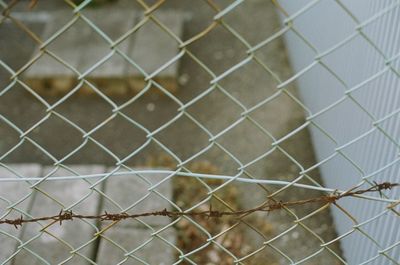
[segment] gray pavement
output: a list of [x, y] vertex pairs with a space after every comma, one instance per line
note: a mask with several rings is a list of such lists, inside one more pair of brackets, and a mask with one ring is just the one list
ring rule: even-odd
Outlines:
[[[13, 226], [5, 224], [0, 226], [0, 264], [58, 264], [92, 264], [92, 260], [98, 264], [115, 264], [127, 258], [127, 264], [137, 264], [138, 260], [143, 260], [152, 264], [172, 264], [175, 259], [173, 246], [176, 240], [176, 231], [172, 228], [164, 228], [169, 222], [167, 217], [150, 217], [133, 220], [125, 220], [110, 226], [111, 221], [99, 222], [95, 220], [75, 218], [71, 221], [64, 221], [61, 226], [58, 222], [50, 221], [43, 221], [24, 224], [17, 229]], [[53, 180], [41, 182], [33, 188], [28, 187], [38, 181], [0, 182], [0, 215], [7, 219], [15, 219], [21, 216], [25, 219], [58, 215], [61, 209], [70, 210], [75, 214], [90, 215], [98, 215], [105, 212], [112, 213], [118, 213], [122, 211], [129, 213], [136, 213], [170, 208], [168, 201], [172, 195], [170, 181], [165, 181], [150, 192], [148, 188], [164, 179], [165, 174], [147, 174], [146, 177], [137, 175], [112, 176], [92, 191], [89, 187], [95, 180]], [[43, 167], [37, 164], [9, 164], [10, 170], [0, 168], [0, 181], [2, 178], [57, 177], [89, 174], [100, 174], [111, 171], [100, 165], [68, 165], [68, 170], [63, 168], [55, 168], [51, 166]], [[128, 258], [124, 255], [143, 244], [145, 246], [133, 252]], [[94, 235], [101, 229], [106, 230], [99, 236]], [[163, 228], [163, 231], [153, 235], [154, 232]], [[163, 249], [163, 251], [154, 251], [154, 249]]]
[[[222, 73], [246, 57], [246, 47], [222, 27], [217, 27], [202, 39], [187, 47], [216, 74]], [[272, 4], [268, 1], [256, 0], [246, 2], [225, 18], [227, 23], [253, 45], [273, 34], [280, 26]], [[258, 65], [253, 62], [219, 82], [221, 86], [238, 99], [247, 107], [253, 106], [276, 91], [277, 82]], [[304, 122], [303, 110], [287, 95], [283, 94], [250, 115], [278, 139]], [[241, 109], [220, 91], [216, 90], [186, 110], [211, 132], [216, 134], [240, 118]], [[216, 141], [243, 163], [247, 163], [269, 150], [272, 142], [249, 121], [245, 120]], [[208, 137], [198, 126], [183, 116], [155, 137], [184, 161], [209, 144]], [[53, 117], [28, 135], [40, 144], [56, 158], [61, 159], [82, 143], [82, 135], [59, 118]], [[122, 111], [150, 130], [154, 130], [178, 114], [178, 105], [169, 98], [158, 93], [149, 93]], [[127, 156], [146, 141], [145, 134], [122, 118], [116, 117], [92, 136], [120, 158]], [[23, 129], [28, 129], [45, 115], [45, 106], [17, 86], [0, 98], [0, 113]], [[86, 130], [90, 130], [112, 114], [110, 105], [99, 97], [72, 97], [55, 109]], [[264, 236], [244, 226], [243, 255], [262, 247], [264, 243], [293, 225], [294, 217], [283, 211], [267, 215], [261, 215], [250, 220], [260, 231], [267, 227]], [[292, 260], [297, 261], [320, 249], [321, 242], [300, 224], [291, 231], [270, 244], [287, 254]], [[175, 96], [184, 103], [207, 89], [212, 78], [188, 56], [184, 56], [179, 64], [181, 84]], [[258, 178], [294, 180], [301, 170], [281, 152], [277, 150], [247, 169], [248, 174]], [[192, 17], [185, 25], [183, 39], [187, 40], [208, 26], [214, 14], [212, 9], [204, 2], [178, 1], [166, 1], [164, 9], [176, 8], [190, 13]], [[273, 42], [257, 53], [260, 59], [284, 80], [290, 76], [291, 72], [283, 42], [279, 40]], [[305, 167], [315, 163], [308, 130], [303, 130], [280, 145]], [[94, 144], [90, 142], [64, 162], [69, 164], [90, 163], [112, 165], [116, 163], [115, 159]], [[31, 162], [47, 164], [52, 163], [51, 159], [27, 141], [2, 160], [6, 162]], [[216, 145], [198, 158], [211, 161], [217, 167], [220, 174], [235, 175], [239, 165]], [[326, 210], [303, 222], [326, 241], [336, 237], [329, 211]], [[9, 52], [11, 48], [8, 43], [0, 45], [0, 58], [16, 69], [29, 59], [27, 50], [35, 46], [23, 34], [14, 32], [23, 45], [24, 52], [18, 56]], [[250, 208], [265, 200], [268, 193], [261, 186], [247, 185], [238, 185], [240, 206]], [[289, 264], [288, 260], [268, 246], [244, 264]], [[0, 154], [5, 152], [19, 142], [18, 134], [2, 122], [0, 129]], [[126, 163], [138, 167], [145, 164], [149, 157], [156, 157], [166, 153], [152, 143]], [[299, 199], [322, 194], [298, 189], [291, 189], [279, 195], [280, 200]], [[305, 264], [338, 264], [337, 259], [325, 249]], [[314, 205], [294, 209], [297, 217], [303, 217], [315, 209]], [[6, 85], [9, 76], [0, 70], [1, 88]], [[120, 1], [116, 4], [126, 8], [132, 5], [133, 10], [138, 7], [129, 1]], [[316, 170], [312, 175], [315, 181], [322, 183]], [[340, 254], [339, 244], [333, 244], [332, 249]], [[289, 87], [292, 94], [296, 95], [295, 87]], [[228, 1], [217, 1], [224, 7]], [[118, 99], [115, 103], [120, 104], [126, 100]], [[276, 189], [268, 186], [269, 191]]]

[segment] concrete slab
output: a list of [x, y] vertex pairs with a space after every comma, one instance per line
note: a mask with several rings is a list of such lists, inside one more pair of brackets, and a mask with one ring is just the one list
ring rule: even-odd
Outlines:
[[[111, 41], [115, 41], [133, 27], [137, 18], [135, 12], [129, 11], [120, 11], [118, 16], [105, 16], [106, 10], [95, 10], [89, 10], [84, 12], [84, 16], [91, 21], [99, 31], [104, 32]], [[80, 41], [85, 44], [82, 51], [80, 51], [80, 58], [78, 67], [79, 71], [84, 72], [100, 61], [105, 56], [112, 52], [111, 45], [106, 39], [101, 36], [99, 32], [88, 26], [90, 29], [89, 33], [80, 36]], [[117, 77], [121, 78], [124, 73], [125, 59], [116, 53], [103, 64], [95, 69], [89, 76], [93, 78], [106, 78]], [[128, 38], [116, 46], [122, 53], [127, 53], [131, 38]]]
[[[82, 27], [82, 22], [78, 20], [71, 26], [60, 34], [57, 38], [50, 42], [47, 46], [43, 47], [43, 50], [47, 50], [54, 53], [63, 60], [64, 60], [71, 66], [75, 68], [78, 66], [80, 55], [79, 53], [71, 53], [71, 46], [75, 49], [80, 49], [85, 45], [80, 38], [76, 38], [76, 36], [88, 34], [84, 31], [81, 31]], [[44, 54], [42, 58], [35, 62], [26, 72], [26, 77], [33, 77], [37, 76], [44, 77], [67, 76], [71, 76], [71, 71], [66, 67], [48, 55]], [[47, 41], [61, 31], [66, 24], [73, 19], [73, 13], [70, 11], [59, 11], [48, 17], [48, 20], [45, 26], [42, 36], [41, 35], [43, 41]], [[38, 47], [34, 54], [40, 53], [40, 47]]]
[[[128, 56], [143, 69], [146, 73], [151, 74], [173, 58], [175, 56], [179, 53], [179, 47], [178, 42], [153, 21], [149, 20], [142, 26], [136, 34], [134, 42]], [[183, 13], [174, 11], [175, 12], [158, 12], [154, 15], [161, 23], [178, 37], [183, 34], [183, 29], [184, 17]], [[174, 63], [165, 69], [156, 76], [155, 80], [168, 90], [174, 92], [177, 90], [177, 81], [176, 77], [178, 73], [178, 63]], [[144, 80], [140, 72], [132, 67], [128, 67], [128, 72], [131, 88], [137, 91], [142, 89], [144, 85]]]
[[[50, 95], [55, 95], [61, 93], [66, 93], [76, 83], [73, 71], [53, 57], [44, 52], [41, 57], [31, 66], [27, 70], [24, 75], [27, 84], [32, 88], [40, 93], [46, 93]], [[81, 41], [81, 38], [76, 37], [90, 33], [83, 25], [82, 21], [78, 20], [58, 37], [49, 43], [43, 50], [48, 51], [54, 54], [70, 66], [76, 69], [78, 67], [79, 61], [81, 55], [77, 52], [71, 52], [72, 49], [76, 51], [83, 49], [86, 43]], [[58, 11], [49, 16], [41, 38], [44, 42], [56, 35], [67, 23], [73, 19], [73, 15], [71, 11]], [[35, 56], [42, 53], [39, 46], [32, 55]]]
[[[29, 182], [17, 182], [0, 182], [0, 219], [12, 219], [19, 218], [22, 214], [28, 210], [32, 197], [32, 189], [29, 188]], [[7, 225], [0, 225], [0, 240], [1, 244], [0, 251], [0, 264], [2, 264], [15, 253], [19, 238], [22, 230], [21, 228], [17, 229], [13, 226]], [[11, 164], [7, 166], [16, 172], [15, 173], [4, 167], [0, 167], [0, 180], [6, 178], [31, 177], [37, 177], [40, 175], [41, 167], [37, 164], [18, 164], [20, 165]], [[10, 205], [13, 208], [7, 209]], [[10, 262], [5, 264], [12, 264]]]
[[[125, 210], [129, 213], [138, 213], [161, 210], [166, 208], [170, 210], [171, 204], [166, 200], [172, 198], [172, 188], [170, 180], [164, 182], [152, 190], [147, 190], [152, 186], [160, 182], [169, 175], [165, 174], [130, 174], [125, 176], [112, 175], [106, 180], [103, 201], [103, 206], [101, 207], [101, 211], [114, 212], [120, 212]], [[145, 217], [140, 219], [150, 225], [167, 225], [171, 220], [167, 217]], [[120, 224], [127, 227], [137, 226], [141, 223], [131, 220], [125, 220]], [[107, 172], [110, 172], [114, 169], [110, 168]], [[123, 169], [117, 172], [127, 171]]]
[[[103, 64], [97, 67], [88, 76], [88, 80], [94, 84], [99, 89], [108, 95], [123, 95], [128, 93], [127, 81], [123, 79], [125, 69], [126, 61], [119, 53], [114, 53], [111, 57], [106, 60]], [[88, 10], [83, 13], [89, 20], [93, 22], [98, 29], [106, 34], [113, 42], [126, 33], [129, 29], [133, 27], [137, 18], [136, 13], [131, 11], [119, 11], [119, 16], [107, 16], [105, 10]], [[89, 34], [81, 37], [82, 42], [87, 43], [82, 51], [78, 69], [82, 73], [88, 70], [112, 52], [111, 45], [97, 32], [92, 28]], [[127, 53], [132, 38], [129, 37], [117, 45], [118, 50], [125, 54]], [[95, 92], [86, 85], [80, 92], [87, 94], [92, 94]]]
[[[80, 73], [84, 73], [103, 59], [112, 52], [112, 45], [102, 35], [106, 35], [111, 41], [115, 41], [135, 26], [136, 22], [139, 18], [135, 12], [130, 10], [118, 10], [118, 16], [108, 16], [109, 10], [105, 8], [103, 9], [83, 10], [82, 17], [74, 21], [72, 10], [55, 11], [51, 13], [41, 38], [45, 41], [57, 35], [70, 22], [75, 21], [56, 38], [45, 47], [45, 51], [50, 51], [70, 66], [74, 68]], [[139, 31], [132, 34], [116, 46], [118, 49], [139, 64], [146, 72], [151, 73], [178, 54], [178, 43], [152, 21], [148, 21]], [[104, 93], [110, 96], [119, 96], [137, 92], [144, 88], [144, 76], [120, 55], [115, 53], [102, 64], [85, 77]], [[78, 83], [77, 74], [62, 63], [45, 53], [33, 65], [29, 67], [24, 76], [27, 84], [41, 95], [54, 96], [66, 94]], [[179, 37], [182, 33], [184, 16], [179, 12], [162, 12], [156, 16], [173, 32]], [[155, 79], [167, 89], [173, 92], [177, 89], [178, 62], [157, 75]], [[82, 94], [91, 94], [95, 93], [89, 86], [85, 86], [77, 93]], [[42, 53], [38, 47], [33, 56]], [[92, 25], [87, 22], [86, 17]]]
[[[171, 228], [152, 236], [154, 232], [166, 225], [171, 221], [168, 217], [148, 217], [140, 219], [154, 228], [150, 229], [144, 225], [136, 221], [130, 220], [125, 220], [118, 223], [105, 231], [101, 236], [96, 264], [117, 264], [122, 261], [127, 260], [123, 264], [141, 264], [146, 261], [149, 264], [173, 264], [174, 258], [174, 249], [163, 240], [165, 240], [171, 244], [175, 244], [176, 237], [175, 230]], [[172, 190], [171, 181], [168, 180], [152, 190], [147, 190], [152, 186], [162, 181], [168, 174], [131, 174], [123, 176], [112, 175], [106, 180], [104, 192], [107, 198], [103, 197], [103, 202], [102, 211], [113, 212], [119, 212], [123, 209], [129, 209], [127, 213], [138, 213], [158, 210], [171, 207], [167, 200], [172, 198]], [[128, 257], [124, 255], [141, 245], [145, 244]], [[108, 172], [113, 171], [111, 167]], [[160, 235], [163, 239], [160, 238], [156, 235]], [[117, 172], [127, 171], [121, 170]]]
[[[117, 264], [122, 261], [127, 260], [122, 264], [141, 264], [164, 265], [173, 264], [175, 260], [174, 257], [174, 248], [172, 247], [156, 236], [151, 236], [151, 231], [147, 230], [121, 227], [113, 227], [104, 233], [100, 242], [96, 263], [100, 265]], [[176, 243], [173, 229], [158, 234], [164, 239], [172, 244]], [[145, 244], [136, 251], [127, 256], [124, 255], [139, 247], [143, 244]]]
[[[16, 256], [14, 264], [44, 264], [37, 256], [32, 255], [29, 251], [33, 252], [44, 260], [52, 264], [57, 264], [63, 262], [63, 264], [90, 264], [86, 259], [92, 259], [94, 256], [94, 242], [88, 243], [93, 237], [93, 235], [96, 231], [94, 221], [74, 220], [69, 222], [60, 223], [55, 223], [41, 231], [45, 225], [50, 225], [50, 221], [45, 222], [28, 224], [24, 225], [24, 229], [22, 239], [25, 242], [31, 240], [21, 252]], [[74, 213], [89, 214], [96, 214], [98, 210], [99, 197], [97, 193], [89, 189], [90, 183], [80, 179], [81, 180], [60, 180], [43, 182], [37, 186], [37, 192], [32, 205], [30, 212], [33, 217], [49, 216], [58, 214], [61, 209], [71, 209]], [[104, 172], [104, 167], [95, 165], [89, 166], [85, 165], [83, 166], [74, 166], [68, 167], [78, 174], [92, 174]], [[60, 167], [52, 176], [60, 176], [73, 175], [75, 174]], [[53, 170], [53, 167], [46, 167], [42, 169], [44, 176]], [[86, 244], [89, 244], [73, 254], [72, 251]]]

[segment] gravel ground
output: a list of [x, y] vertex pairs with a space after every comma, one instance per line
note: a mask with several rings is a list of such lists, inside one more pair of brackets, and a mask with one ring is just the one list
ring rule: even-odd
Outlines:
[[[188, 46], [189, 50], [201, 60], [216, 74], [221, 74], [246, 57], [246, 47], [220, 25], [203, 38]], [[254, 0], [243, 3], [224, 19], [253, 46], [279, 29], [278, 18], [270, 1]], [[258, 65], [252, 62], [221, 81], [221, 86], [249, 108], [276, 91], [276, 81]], [[249, 115], [278, 139], [296, 128], [304, 122], [302, 109], [287, 95], [283, 94]], [[216, 90], [186, 110], [212, 133], [216, 134], [240, 118], [241, 109], [219, 90]], [[271, 141], [250, 122], [245, 120], [215, 141], [245, 164], [271, 149]], [[155, 137], [184, 161], [209, 145], [208, 136], [198, 126], [187, 118], [180, 118]], [[252, 215], [245, 219], [260, 231], [256, 232], [242, 223], [239, 227], [242, 249], [241, 256], [262, 247], [263, 243], [294, 225], [294, 217], [283, 210], [267, 215]], [[33, 139], [57, 159], [63, 158], [82, 143], [82, 136], [78, 131], [56, 117], [51, 118], [28, 134]], [[37, 100], [19, 86], [15, 86], [12, 90], [0, 97], [0, 113], [25, 131], [45, 116], [45, 107]], [[178, 105], [169, 98], [158, 93], [150, 93], [122, 111], [152, 131], [178, 114]], [[116, 117], [92, 136], [119, 157], [125, 157], [146, 141], [145, 134], [120, 117]], [[77, 97], [73, 96], [55, 109], [87, 131], [112, 115], [110, 105], [99, 97]], [[10, 24], [2, 24], [0, 28], [0, 34], [7, 34], [7, 41], [0, 42], [0, 58], [16, 70], [26, 63], [35, 46], [28, 36]], [[246, 169], [247, 174], [257, 178], [292, 180], [296, 178], [300, 170], [296, 164], [277, 150]], [[187, 102], [207, 89], [212, 78], [186, 54], [180, 62], [180, 87], [175, 96], [183, 102]], [[306, 229], [300, 225], [271, 243], [295, 261], [298, 261], [318, 250], [321, 242]], [[215, 12], [203, 1], [172, 0], [165, 3], [163, 9], [181, 9], [192, 17], [186, 23], [183, 39], [188, 39], [210, 25]], [[291, 72], [282, 40], [277, 40], [259, 51], [256, 55], [283, 80], [290, 76]], [[230, 184], [220, 191], [225, 193], [234, 188], [237, 195], [234, 204], [242, 208], [249, 208], [265, 201], [268, 194], [277, 188], [269, 186], [243, 185]], [[307, 130], [302, 130], [280, 146], [306, 168], [315, 163], [311, 141]], [[110, 155], [92, 143], [88, 143], [74, 155], [65, 160], [64, 164], [87, 164], [96, 163], [112, 165], [116, 162]], [[216, 144], [195, 161], [209, 161], [219, 174], [236, 175], [239, 165]], [[33, 162], [45, 164], [53, 163], [48, 156], [26, 140], [15, 150], [4, 158], [2, 162]], [[336, 236], [329, 211], [326, 210], [302, 222], [324, 240], [330, 240]], [[149, 164], [157, 166], [157, 158], [169, 156], [153, 143], [128, 161], [129, 165], [138, 166]], [[244, 262], [246, 264], [289, 264], [288, 260], [268, 246]], [[0, 127], [0, 154], [4, 154], [19, 142], [19, 135], [2, 121]], [[291, 188], [278, 195], [277, 200], [296, 200], [322, 194], [301, 189]], [[325, 250], [303, 264], [340, 264], [332, 254]], [[39, 1], [37, 10], [58, 8], [66, 5], [55, 1]], [[292, 210], [300, 218], [312, 212], [318, 206], [306, 205]], [[0, 68], [0, 89], [8, 85], [9, 75]], [[132, 1], [120, 1], [115, 7], [138, 8]], [[311, 176], [315, 181], [322, 183], [318, 172], [312, 172]], [[41, 25], [33, 23], [32, 30], [41, 32]], [[340, 254], [339, 244], [333, 244], [331, 249]], [[223, 8], [229, 1], [216, 1]], [[118, 105], [127, 99], [114, 99]], [[295, 87], [290, 87], [290, 92], [296, 95]], [[17, 6], [23, 11], [25, 6]]]

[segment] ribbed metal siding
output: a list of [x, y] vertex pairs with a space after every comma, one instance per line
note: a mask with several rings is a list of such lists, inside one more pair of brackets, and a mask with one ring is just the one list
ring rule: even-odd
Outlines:
[[[391, 71], [388, 72], [365, 84], [356, 91], [350, 94], [362, 107], [349, 98], [313, 120], [337, 141], [332, 141], [318, 129], [311, 126], [311, 132], [318, 162], [335, 153], [335, 149], [359, 137], [373, 128], [373, 123], [400, 108], [400, 77]], [[347, 88], [321, 66], [317, 65], [296, 80], [302, 100], [312, 113], [320, 111], [344, 96], [346, 91], [363, 82], [385, 68], [385, 59], [359, 34], [355, 39], [339, 48], [329, 55], [320, 59], [327, 65], [345, 82]], [[389, 167], [373, 176], [370, 180], [400, 182], [400, 166], [396, 161], [399, 157], [399, 148], [380, 131], [376, 130], [367, 136], [340, 150], [339, 154], [320, 167], [326, 186], [333, 188], [346, 189], [360, 182], [362, 178], [392, 163]], [[329, 49], [355, 32], [357, 25], [336, 1], [332, 0], [320, 1], [296, 18], [293, 22], [294, 27], [321, 53]], [[354, 232], [341, 241], [345, 257], [349, 264], [360, 264], [377, 255], [379, 251], [400, 241], [400, 218], [393, 213], [389, 213], [360, 228], [376, 241], [375, 243], [360, 232]], [[397, 6], [377, 20], [361, 29], [384, 54], [387, 59], [400, 53], [400, 8]], [[316, 54], [298, 37], [292, 32], [288, 32], [285, 37], [291, 63], [296, 74], [313, 62]], [[386, 8], [393, 6], [399, 1], [347, 0], [340, 2], [348, 8], [361, 23], [367, 20]], [[339, 203], [360, 223], [374, 217], [385, 209], [385, 205], [377, 202], [349, 199]], [[400, 113], [379, 124], [382, 130], [399, 144], [400, 136]], [[347, 216], [333, 208], [334, 217], [338, 233], [342, 235], [351, 230], [354, 224]], [[279, 3], [291, 15], [312, 1], [283, 0]], [[388, 253], [395, 260], [400, 262], [400, 244]], [[391, 264], [390, 260], [382, 256], [367, 264]], [[391, 65], [400, 72], [400, 60], [396, 59]], [[393, 198], [399, 198], [400, 194], [397, 190], [388, 194]]]

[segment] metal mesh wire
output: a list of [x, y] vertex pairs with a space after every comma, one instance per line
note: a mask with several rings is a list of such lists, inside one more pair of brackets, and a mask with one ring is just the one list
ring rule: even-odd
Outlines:
[[[2, 133], [13, 135], [10, 144], [3, 144], [0, 161], [4, 176], [1, 183], [9, 191], [0, 195], [2, 207], [0, 219], [22, 217], [27, 219], [40, 217], [41, 211], [31, 212], [43, 199], [50, 201], [56, 209], [83, 214], [101, 210], [100, 204], [106, 204], [116, 212], [143, 212], [167, 208], [182, 212], [210, 209], [232, 211], [250, 208], [269, 201], [301, 200], [355, 187], [369, 187], [374, 185], [374, 177], [398, 162], [398, 158], [385, 163], [372, 173], [367, 173], [344, 150], [347, 146], [360, 143], [371, 134], [378, 133], [399, 149], [399, 141], [381, 125], [398, 114], [398, 109], [382, 117], [376, 117], [352, 95], [388, 71], [399, 78], [399, 69], [392, 65], [399, 59], [399, 53], [388, 58], [362, 29], [386, 16], [400, 5], [397, 1], [360, 21], [342, 1], [330, 1], [356, 24], [349, 35], [320, 52], [297, 28], [298, 19], [306, 17], [322, 1], [310, 1], [290, 13], [278, 1], [258, 2], [250, 9], [248, 1], [199, 1], [194, 5], [202, 15], [203, 24], [196, 24], [196, 17], [184, 26], [196, 34], [178, 36], [158, 19], [159, 12], [166, 8], [192, 4], [178, 2], [137, 0], [133, 9], [142, 15], [135, 25], [118, 38], [112, 39], [85, 14], [94, 1], [83, 1], [79, 4], [66, 0], [62, 6], [70, 11], [70, 19], [48, 39], [42, 39], [29, 22], [37, 7], [22, 15], [17, 8], [26, 8], [27, 2], [0, 1], [3, 11], [0, 26], [12, 25], [34, 46], [40, 47], [31, 58], [16, 66], [1, 58], [0, 65], [7, 84], [1, 88], [0, 95], [3, 99], [0, 116]], [[384, 194], [372, 194], [369, 199], [351, 198], [342, 203], [305, 205], [294, 209], [288, 207], [269, 213], [255, 213], [238, 218], [211, 219], [184, 216], [156, 221], [144, 218], [103, 223], [84, 220], [65, 221], [61, 226], [58, 222], [39, 221], [17, 229], [0, 225], [1, 249], [12, 248], [1, 264], [21, 264], [24, 260], [33, 260], [38, 264], [107, 264], [106, 251], [117, 248], [120, 254], [115, 263], [122, 264], [300, 264], [353, 264], [340, 248], [340, 241], [348, 241], [356, 245], [366, 242], [374, 247], [367, 253], [357, 253], [360, 264], [399, 264], [400, 237], [396, 228], [391, 239], [379, 238], [369, 232], [399, 221], [398, 192], [389, 191]], [[153, 24], [179, 46], [179, 52], [152, 72], [148, 72], [120, 49], [120, 45], [139, 32], [147, 24]], [[360, 38], [385, 60], [386, 67], [366, 77], [357, 84], [347, 84], [344, 77], [334, 71], [323, 59], [349, 44], [355, 38]], [[83, 23], [109, 46], [109, 51], [83, 71], [78, 71], [64, 58], [48, 48], [78, 23]], [[140, 72], [145, 86], [137, 94], [121, 99], [115, 99], [105, 94], [103, 88], [92, 82], [89, 76], [110, 59], [120, 57], [133, 69]], [[73, 73], [77, 85], [63, 95], [51, 98], [44, 97], [25, 83], [23, 74], [44, 56], [49, 56]], [[317, 66], [325, 69], [329, 77], [346, 87], [340, 98], [313, 111], [296, 91], [293, 83]], [[336, 108], [345, 100], [351, 100], [356, 107], [370, 118], [371, 129], [344, 142], [338, 140], [324, 128], [322, 115]], [[344, 160], [361, 173], [352, 186], [324, 186], [319, 176], [319, 168], [335, 159]], [[289, 33], [314, 52], [309, 63], [294, 74], [276, 62], [286, 60], [281, 40]], [[158, 77], [169, 67], [176, 65], [184, 60], [179, 79], [182, 87], [198, 84], [195, 92], [171, 92], [158, 82]], [[315, 162], [308, 137], [309, 127], [335, 145], [324, 159]], [[374, 209], [372, 216], [361, 219], [346, 208], [347, 202], [361, 200]], [[33, 242], [44, 239], [64, 247], [59, 259], [53, 260], [46, 250], [36, 247]], [[122, 190], [128, 178], [140, 179], [140, 188], [120, 199], [109, 193], [110, 189]], [[92, 91], [100, 105], [90, 109], [103, 115], [85, 112], [86, 99], [74, 95], [84, 88]], [[36, 175], [18, 171], [17, 162], [47, 164], [46, 169], [35, 169]], [[116, 227], [133, 222], [140, 228], [132, 235], [109, 234]], [[336, 234], [330, 214], [331, 209], [351, 224]], [[67, 241], [79, 237], [73, 222], [88, 227], [91, 236], [74, 245]], [[261, 30], [251, 36], [248, 31], [257, 32], [257, 25], [270, 22], [273, 34], [266, 35]], [[14, 105], [34, 106], [24, 114], [7, 112]], [[277, 17], [265, 18], [266, 9], [273, 9], [284, 19], [282, 24], [275, 23]], [[89, 172], [70, 164], [104, 164]], [[71, 200], [67, 187], [75, 183], [79, 189]], [[152, 259], [160, 253], [169, 253], [170, 260]], [[218, 34], [230, 41], [213, 44]], [[2, 43], [11, 42], [11, 36], [1, 36]], [[98, 240], [104, 240], [109, 247], [104, 250]], [[187, 80], [187, 71], [199, 74]], [[294, 118], [293, 123], [281, 125], [285, 121]], [[211, 52], [214, 62], [205, 59]], [[382, 221], [381, 216], [389, 216], [389, 221]], [[131, 237], [139, 240], [130, 245]], [[28, 117], [26, 123], [19, 115]], [[394, 180], [383, 177], [379, 181]], [[63, 234], [63, 229], [73, 236]], [[272, 123], [282, 126], [279, 130]], [[65, 193], [53, 193], [65, 189]], [[20, 96], [31, 100], [26, 102]]]

